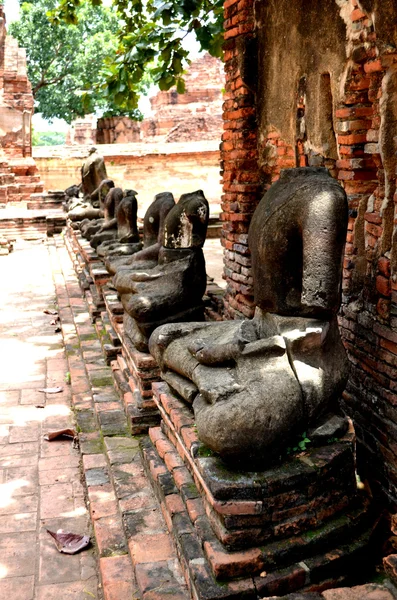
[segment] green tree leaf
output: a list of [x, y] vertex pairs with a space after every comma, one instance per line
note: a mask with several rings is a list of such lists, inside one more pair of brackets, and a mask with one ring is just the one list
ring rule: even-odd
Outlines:
[[[111, 12], [118, 17], [119, 26], [118, 35], [118, 45], [115, 54], [105, 58], [103, 67], [100, 71], [102, 78], [100, 87], [102, 95], [107, 87], [106, 101], [111, 101], [123, 111], [129, 106], [136, 106], [139, 96], [146, 88], [147, 81], [155, 81], [163, 91], [175, 85], [182, 91], [181, 75], [189, 63], [189, 51], [184, 48], [184, 41], [189, 34], [194, 36], [202, 49], [217, 57], [222, 57], [223, 31], [223, 0], [137, 0], [113, 0]], [[77, 28], [82, 18], [80, 12], [83, 7], [103, 5], [104, 0], [57, 0], [57, 6], [51, 10], [52, 23], [78, 23]], [[127, 88], [122, 94], [115, 83], [122, 78]], [[33, 2], [43, 2], [46, 0], [33, 0]]]

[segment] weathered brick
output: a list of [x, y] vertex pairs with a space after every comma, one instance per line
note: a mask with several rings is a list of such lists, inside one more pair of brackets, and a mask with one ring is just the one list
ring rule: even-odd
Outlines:
[[245, 574], [248, 565], [251, 573], [257, 573], [264, 567], [264, 562], [261, 550], [256, 548], [238, 552], [226, 552], [219, 543], [213, 542], [204, 542], [204, 551], [207, 556], [213, 572], [216, 577], [223, 579], [236, 578]]
[[378, 268], [381, 274], [385, 276], [387, 278], [389, 278], [391, 273], [390, 268], [390, 259], [389, 259], [384, 256], [379, 258], [378, 263]]
[[157, 534], [140, 534], [130, 539], [129, 544], [130, 551], [135, 565], [142, 563], [149, 563], [170, 560], [173, 556], [174, 551], [169, 533], [159, 533]]
[[389, 279], [379, 274], [376, 278], [376, 288], [379, 293], [386, 297], [391, 295], [390, 284], [390, 283]]

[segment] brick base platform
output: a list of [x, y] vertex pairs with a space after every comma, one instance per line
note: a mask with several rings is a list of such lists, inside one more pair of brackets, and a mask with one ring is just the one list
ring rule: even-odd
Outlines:
[[62, 205], [66, 198], [65, 192], [61, 190], [57, 191], [52, 191], [37, 193], [32, 193], [29, 198], [26, 204], [29, 210], [38, 209], [62, 209]]
[[46, 236], [52, 236], [56, 233], [60, 233], [64, 227], [66, 222], [66, 217], [62, 210], [29, 210], [21, 204], [17, 206], [10, 206], [0, 209], [0, 235], [8, 239], [14, 239], [33, 240], [42, 238]]
[[148, 353], [138, 351], [132, 344], [127, 336], [122, 336], [122, 353], [129, 371], [130, 376], [128, 381], [131, 391], [128, 415], [130, 422], [132, 432], [136, 434], [148, 432], [149, 427], [160, 424], [160, 416], [152, 396], [152, 383], [160, 380], [159, 370], [152, 356]]
[[110, 276], [94, 249], [91, 247], [89, 241], [82, 237], [81, 232], [70, 227], [66, 228], [66, 241], [69, 252], [73, 259], [80, 283], [81, 288], [85, 293], [89, 307], [91, 319], [94, 322], [97, 317], [100, 317], [101, 312], [105, 310], [105, 305], [102, 288], [110, 281]]
[[36, 165], [33, 159], [29, 157], [23, 158], [23, 157], [12, 159], [1, 157], [0, 164], [0, 203], [5, 205], [14, 203], [29, 202], [32, 194], [42, 194], [44, 190], [44, 185], [40, 178]]
[[368, 544], [371, 536], [373, 517], [366, 499], [357, 493], [354, 466], [354, 432], [352, 427], [342, 439], [286, 459], [279, 465], [263, 471], [243, 472], [230, 468], [198, 441], [195, 431], [193, 412], [163, 383], [153, 385], [156, 402], [162, 417], [161, 427], [149, 429], [150, 441], [142, 442], [146, 470], [161, 504], [164, 516], [178, 549], [186, 580], [194, 597], [206, 599], [224, 598], [277, 596], [300, 590], [318, 591], [358, 579], [368, 558]]
[[118, 359], [118, 366], [114, 365], [114, 372], [119, 374], [117, 380], [119, 392], [123, 400], [133, 435], [147, 433], [148, 428], [159, 424], [160, 419], [156, 404], [152, 399], [152, 382], [159, 381], [159, 369], [150, 354], [138, 351], [123, 332], [123, 308], [116, 292], [110, 284], [111, 277], [98, 256], [87, 240], [82, 237], [80, 231], [67, 227], [66, 242], [89, 306], [90, 313], [93, 323], [105, 313], [108, 320], [118, 340], [114, 340], [110, 347], [104, 349], [105, 354], [109, 355], [113, 352], [121, 355]]

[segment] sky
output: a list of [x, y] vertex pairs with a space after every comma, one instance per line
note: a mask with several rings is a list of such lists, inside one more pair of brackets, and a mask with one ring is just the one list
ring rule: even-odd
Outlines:
[[6, 20], [8, 24], [17, 19], [19, 14], [19, 0], [4, 0], [4, 8], [6, 16]]

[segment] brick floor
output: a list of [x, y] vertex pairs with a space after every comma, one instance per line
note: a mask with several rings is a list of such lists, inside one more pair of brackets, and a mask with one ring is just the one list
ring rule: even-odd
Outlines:
[[[57, 305], [55, 286], [61, 275], [51, 265], [51, 248], [43, 241], [26, 242], [18, 241], [13, 253], [1, 258], [2, 284], [0, 288], [0, 575], [0, 597], [15, 600], [55, 600], [102, 598], [98, 585], [97, 558], [93, 547], [75, 556], [60, 555], [46, 530], [69, 530], [77, 533], [93, 535], [89, 513], [84, 501], [84, 489], [81, 482], [80, 456], [70, 440], [48, 442], [43, 439], [47, 431], [74, 426], [71, 404], [71, 390], [65, 381], [68, 365], [62, 337], [49, 322], [55, 317], [43, 313], [44, 309], [55, 309]], [[63, 386], [63, 392], [56, 394], [44, 394], [39, 388]]]

